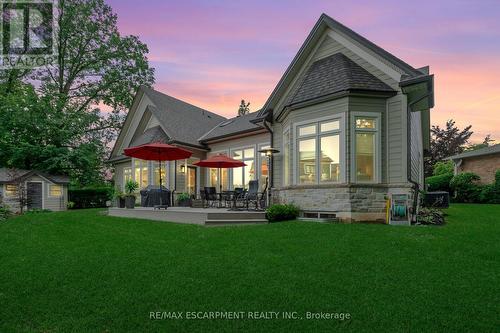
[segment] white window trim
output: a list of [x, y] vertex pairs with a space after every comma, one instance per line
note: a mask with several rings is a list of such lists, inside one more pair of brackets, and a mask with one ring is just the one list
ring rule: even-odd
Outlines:
[[[290, 166], [290, 153], [292, 152], [293, 146], [291, 143], [292, 135], [291, 137], [290, 126], [288, 126], [283, 130], [282, 141], [282, 145], [281, 149], [283, 158], [282, 159], [282, 186], [288, 186], [293, 182], [290, 182], [290, 175], [293, 174], [293, 166]], [[287, 175], [286, 176], [285, 169], [286, 163], [288, 163], [289, 174]], [[288, 142], [288, 161], [286, 161], [286, 145]], [[286, 137], [288, 134], [288, 141], [287, 143]], [[288, 175], [288, 180], [287, 178]]]
[[[290, 148], [292, 149], [293, 162], [291, 167], [292, 179], [291, 184], [301, 186], [321, 185], [328, 184], [341, 184], [346, 182], [346, 136], [345, 111], [332, 116], [328, 116], [296, 122], [293, 125], [293, 129]], [[333, 182], [320, 182], [320, 175], [318, 171], [320, 167], [319, 162], [316, 166], [316, 180], [314, 184], [303, 184], [299, 183], [298, 166], [298, 143], [299, 139], [298, 132], [298, 128], [310, 124], [314, 124], [316, 127], [316, 134], [308, 136], [303, 136], [302, 138], [312, 137], [316, 138], [316, 153], [319, 151], [320, 143], [319, 137], [331, 134], [338, 133], [339, 139], [340, 150], [339, 152], [341, 172], [339, 181]], [[320, 133], [320, 128], [319, 123], [322, 122], [334, 121], [335, 120], [339, 120], [339, 129], [334, 131], [330, 131], [323, 134]]]
[[[226, 149], [224, 150], [211, 151], [207, 154], [207, 158], [220, 154], [224, 154], [227, 156], [229, 156], [229, 149]], [[212, 186], [210, 183], [210, 169], [214, 169], [212, 168], [204, 168], [206, 169], [205, 172], [206, 177], [205, 178], [205, 186], [210, 187], [208, 186]], [[219, 185], [218, 183], [215, 187], [220, 188], [220, 184], [219, 181], [221, 180], [218, 180]], [[228, 179], [229, 177], [230, 179], [229, 175], [228, 173]], [[230, 185], [230, 184], [231, 183], [227, 184]], [[229, 179], [228, 180], [229, 183]]]
[[3, 185], [3, 194], [5, 198], [14, 198], [17, 196], [15, 195], [11, 195], [11, 194], [7, 192], [7, 187], [8, 185], [12, 185], [17, 187], [17, 191], [15, 192], [19, 192], [19, 188], [18, 184], [8, 183], [7, 183]]
[[[233, 159], [232, 155], [234, 151], [242, 150], [243, 151], [246, 149], [253, 149], [254, 151], [254, 163], [258, 163], [258, 156], [256, 156], [261, 154], [257, 152], [257, 148], [258, 146], [259, 145], [256, 144], [252, 145], [247, 145], [239, 147], [229, 149], [229, 157]], [[229, 189], [233, 190], [233, 168], [229, 169]], [[256, 170], [259, 168], [254, 166], [254, 170]], [[247, 184], [243, 183], [243, 187]], [[245, 162], [244, 158], [241, 161]]]
[[[46, 184], [48, 185], [47, 187], [48, 197], [51, 198], [59, 198], [63, 197], [64, 193], [64, 189], [62, 185], [58, 184]], [[54, 196], [49, 193], [51, 193], [50, 191], [50, 187], [52, 186], [59, 186], [61, 189], [61, 195], [57, 196]]]
[[[381, 112], [351, 112], [351, 136], [351, 161], [350, 165], [351, 169], [351, 182], [359, 184], [376, 184], [381, 183], [382, 158], [381, 154], [382, 150], [382, 143], [381, 139], [382, 133]], [[364, 129], [358, 131], [362, 131], [375, 133], [375, 140], [376, 144], [375, 155], [375, 176], [373, 181], [357, 181], [356, 176], [356, 129], [355, 118], [362, 117], [372, 118], [376, 119], [376, 130]]]

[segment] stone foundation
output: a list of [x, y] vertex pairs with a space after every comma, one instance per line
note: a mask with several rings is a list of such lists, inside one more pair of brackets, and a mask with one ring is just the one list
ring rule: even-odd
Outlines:
[[344, 222], [367, 221], [376, 221], [386, 218], [386, 201], [389, 193], [411, 193], [411, 184], [392, 185], [386, 184], [363, 185], [353, 184], [331, 184], [329, 185], [321, 185], [293, 186], [272, 190], [273, 203], [292, 203], [297, 206], [303, 211], [322, 211], [335, 213], [338, 218]]

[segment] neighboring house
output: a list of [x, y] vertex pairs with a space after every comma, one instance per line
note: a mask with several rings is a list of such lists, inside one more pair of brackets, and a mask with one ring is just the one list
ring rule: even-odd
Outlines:
[[464, 172], [472, 172], [480, 176], [480, 182], [486, 184], [493, 183], [495, 180], [495, 172], [500, 169], [500, 144], [495, 145], [475, 150], [469, 151], [446, 158], [446, 160], [451, 160], [454, 164], [454, 173], [456, 174]]
[[24, 201], [25, 209], [48, 209], [54, 211], [66, 210], [68, 198], [68, 191], [69, 179], [67, 176], [55, 175], [51, 175], [34, 170], [27, 170], [0, 168], [0, 195], [4, 203], [8, 205], [13, 211], [19, 211], [20, 203]]
[[294, 203], [306, 212], [328, 212], [346, 220], [372, 220], [385, 218], [385, 197], [391, 193], [408, 193], [414, 197], [423, 186], [423, 152], [429, 148], [430, 130], [429, 110], [433, 107], [433, 78], [428, 67], [416, 69], [329, 17], [323, 13], [262, 109], [244, 116], [227, 119], [148, 88], [140, 87], [110, 158], [115, 167], [115, 183], [122, 188], [126, 179], [136, 179], [142, 187], [158, 183], [158, 163], [131, 159], [123, 155], [124, 148], [148, 142], [160, 141], [177, 144], [193, 151], [193, 157], [187, 161], [166, 162], [163, 170], [167, 170], [167, 186], [177, 191], [197, 194], [201, 186], [217, 186], [217, 170], [207, 170], [194, 167], [193, 162], [218, 153], [224, 153], [247, 163], [246, 167], [223, 171], [221, 180], [224, 188], [245, 187], [250, 179], [260, 179], [263, 185], [268, 172], [265, 157], [258, 153], [260, 149], [271, 146], [281, 151], [273, 157], [272, 202]]

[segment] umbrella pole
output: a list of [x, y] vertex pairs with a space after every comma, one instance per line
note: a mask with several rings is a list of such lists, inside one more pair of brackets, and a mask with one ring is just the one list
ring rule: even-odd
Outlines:
[[158, 160], [159, 166], [159, 177], [160, 193], [160, 205], [163, 205], [163, 199], [162, 201], [163, 196], [162, 183], [162, 175], [161, 162], [162, 161]]

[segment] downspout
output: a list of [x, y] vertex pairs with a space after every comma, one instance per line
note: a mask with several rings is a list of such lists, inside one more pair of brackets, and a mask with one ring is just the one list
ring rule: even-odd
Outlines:
[[408, 103], [407, 112], [407, 179], [413, 186], [414, 194], [412, 206], [412, 212], [415, 216], [417, 212], [418, 201], [418, 197], [420, 189], [420, 184], [412, 179], [411, 158], [411, 112], [418, 112], [411, 110], [413, 106], [424, 99], [429, 97], [433, 94], [431, 90], [427, 92], [412, 102]]

